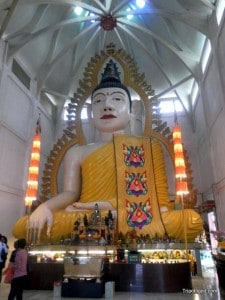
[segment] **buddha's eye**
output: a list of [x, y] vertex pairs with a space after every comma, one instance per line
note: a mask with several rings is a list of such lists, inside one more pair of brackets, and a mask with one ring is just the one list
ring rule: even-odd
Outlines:
[[95, 99], [93, 103], [96, 104], [101, 102], [103, 100], [101, 99], [96, 99], [96, 101]]
[[104, 100], [105, 102], [105, 97], [101, 96], [97, 97], [93, 99], [93, 104], [101, 104]]
[[104, 100], [105, 102], [105, 94], [104, 96], [101, 92], [100, 94], [95, 95], [93, 99], [93, 104], [99, 104], [103, 102]]
[[124, 94], [119, 92], [116, 92], [111, 94], [111, 99], [114, 101], [121, 102], [119, 101], [124, 101], [125, 99], [125, 95]]

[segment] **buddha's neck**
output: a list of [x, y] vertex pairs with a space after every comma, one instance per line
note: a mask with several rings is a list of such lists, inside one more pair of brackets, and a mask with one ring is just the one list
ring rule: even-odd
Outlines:
[[113, 140], [113, 135], [116, 134], [123, 134], [124, 132], [124, 130], [117, 130], [119, 131], [111, 132], [101, 132], [100, 137], [100, 141], [103, 142], [109, 142]]

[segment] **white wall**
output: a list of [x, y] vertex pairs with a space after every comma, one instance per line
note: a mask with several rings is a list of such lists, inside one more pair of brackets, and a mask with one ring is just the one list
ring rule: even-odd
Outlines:
[[36, 123], [40, 112], [41, 113], [42, 135], [43, 140], [41, 158], [41, 170], [43, 170], [46, 157], [49, 153], [52, 147], [54, 138], [54, 132], [52, 124], [51, 117], [44, 112], [40, 104], [38, 99], [34, 96], [36, 92], [35, 87], [35, 82], [31, 82], [31, 91], [27, 90], [25, 86], [19, 81], [15, 75], [11, 73], [11, 62], [5, 65], [4, 59], [7, 49], [3, 43], [0, 43], [0, 69], [0, 149], [0, 203], [1, 207], [0, 212], [0, 232], [10, 238], [11, 234], [11, 229], [16, 220], [25, 213], [24, 200], [29, 162], [33, 136], [35, 133]]
[[213, 24], [211, 33], [214, 38], [212, 41], [212, 55], [201, 83], [200, 84], [200, 90], [201, 90], [195, 110], [197, 145], [197, 150], [196, 155], [198, 158], [199, 165], [198, 166], [200, 174], [200, 183], [199, 187], [206, 201], [210, 195], [214, 196], [216, 204], [216, 213], [220, 231], [221, 230], [225, 230], [225, 221], [224, 217], [225, 213], [225, 140], [225, 88], [225, 61], [224, 52], [225, 34], [224, 17], [219, 29]]

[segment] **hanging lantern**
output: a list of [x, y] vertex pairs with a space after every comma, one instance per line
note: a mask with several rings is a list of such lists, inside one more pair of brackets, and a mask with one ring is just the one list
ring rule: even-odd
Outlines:
[[33, 140], [31, 156], [28, 174], [27, 186], [25, 198], [25, 204], [27, 207], [31, 207], [32, 203], [36, 200], [37, 196], [38, 186], [39, 164], [40, 160], [41, 138], [40, 133], [41, 133], [40, 122], [40, 116], [37, 122], [36, 131], [36, 132], [33, 138]]
[[176, 125], [173, 128], [173, 134], [174, 154], [174, 163], [175, 167], [176, 187], [176, 194], [182, 196], [188, 194], [188, 188], [186, 178], [187, 177], [185, 167], [185, 163], [183, 151], [182, 139], [181, 130], [178, 124], [174, 124]]
[[[173, 129], [173, 134], [174, 154], [175, 173], [176, 181], [176, 194], [181, 197], [179, 197], [181, 201], [180, 203], [182, 208], [183, 210], [184, 208], [184, 204], [183, 197], [189, 193], [187, 184], [185, 167], [185, 163], [183, 151], [182, 139], [181, 134], [181, 130], [177, 123], [177, 121]], [[187, 259], [188, 257], [188, 252], [187, 235], [186, 222], [184, 221], [183, 223], [184, 227], [183, 227], [185, 246]]]
[[177, 195], [185, 195], [189, 193], [188, 191], [187, 182], [185, 181], [177, 181], [176, 184], [176, 191]]
[[183, 147], [182, 142], [181, 131], [180, 127], [176, 124], [173, 129], [173, 138], [174, 150], [175, 176], [177, 178], [186, 178], [185, 165], [184, 157], [183, 152]]
[[184, 178], [186, 178], [186, 175], [185, 166], [175, 166], [175, 177], [179, 179]]
[[175, 152], [174, 154], [175, 162], [175, 166], [177, 167], [181, 167], [179, 166], [185, 167], [184, 157], [183, 156], [183, 152]]

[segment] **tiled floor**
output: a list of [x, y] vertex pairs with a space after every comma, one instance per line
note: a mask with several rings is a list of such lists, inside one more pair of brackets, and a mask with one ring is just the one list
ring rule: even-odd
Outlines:
[[[220, 290], [218, 286], [218, 282], [217, 275], [215, 268], [208, 268], [205, 270], [203, 270], [203, 277], [195, 276], [192, 277], [193, 290], [184, 291], [181, 293], [168, 293], [164, 294], [154, 293], [134, 293], [116, 292], [113, 299], [124, 300], [154, 300], [178, 300], [182, 299], [203, 300], [207, 300], [211, 299], [216, 300], [220, 300], [225, 299], [225, 291]], [[62, 297], [54, 297], [53, 291], [47, 291], [33, 290], [31, 291], [24, 291], [23, 300], [48, 300], [53, 299], [58, 300]], [[1, 283], [0, 288], [0, 300], [7, 300], [9, 289], [9, 285]], [[85, 298], [62, 298], [62, 300], [71, 299], [83, 299]]]

